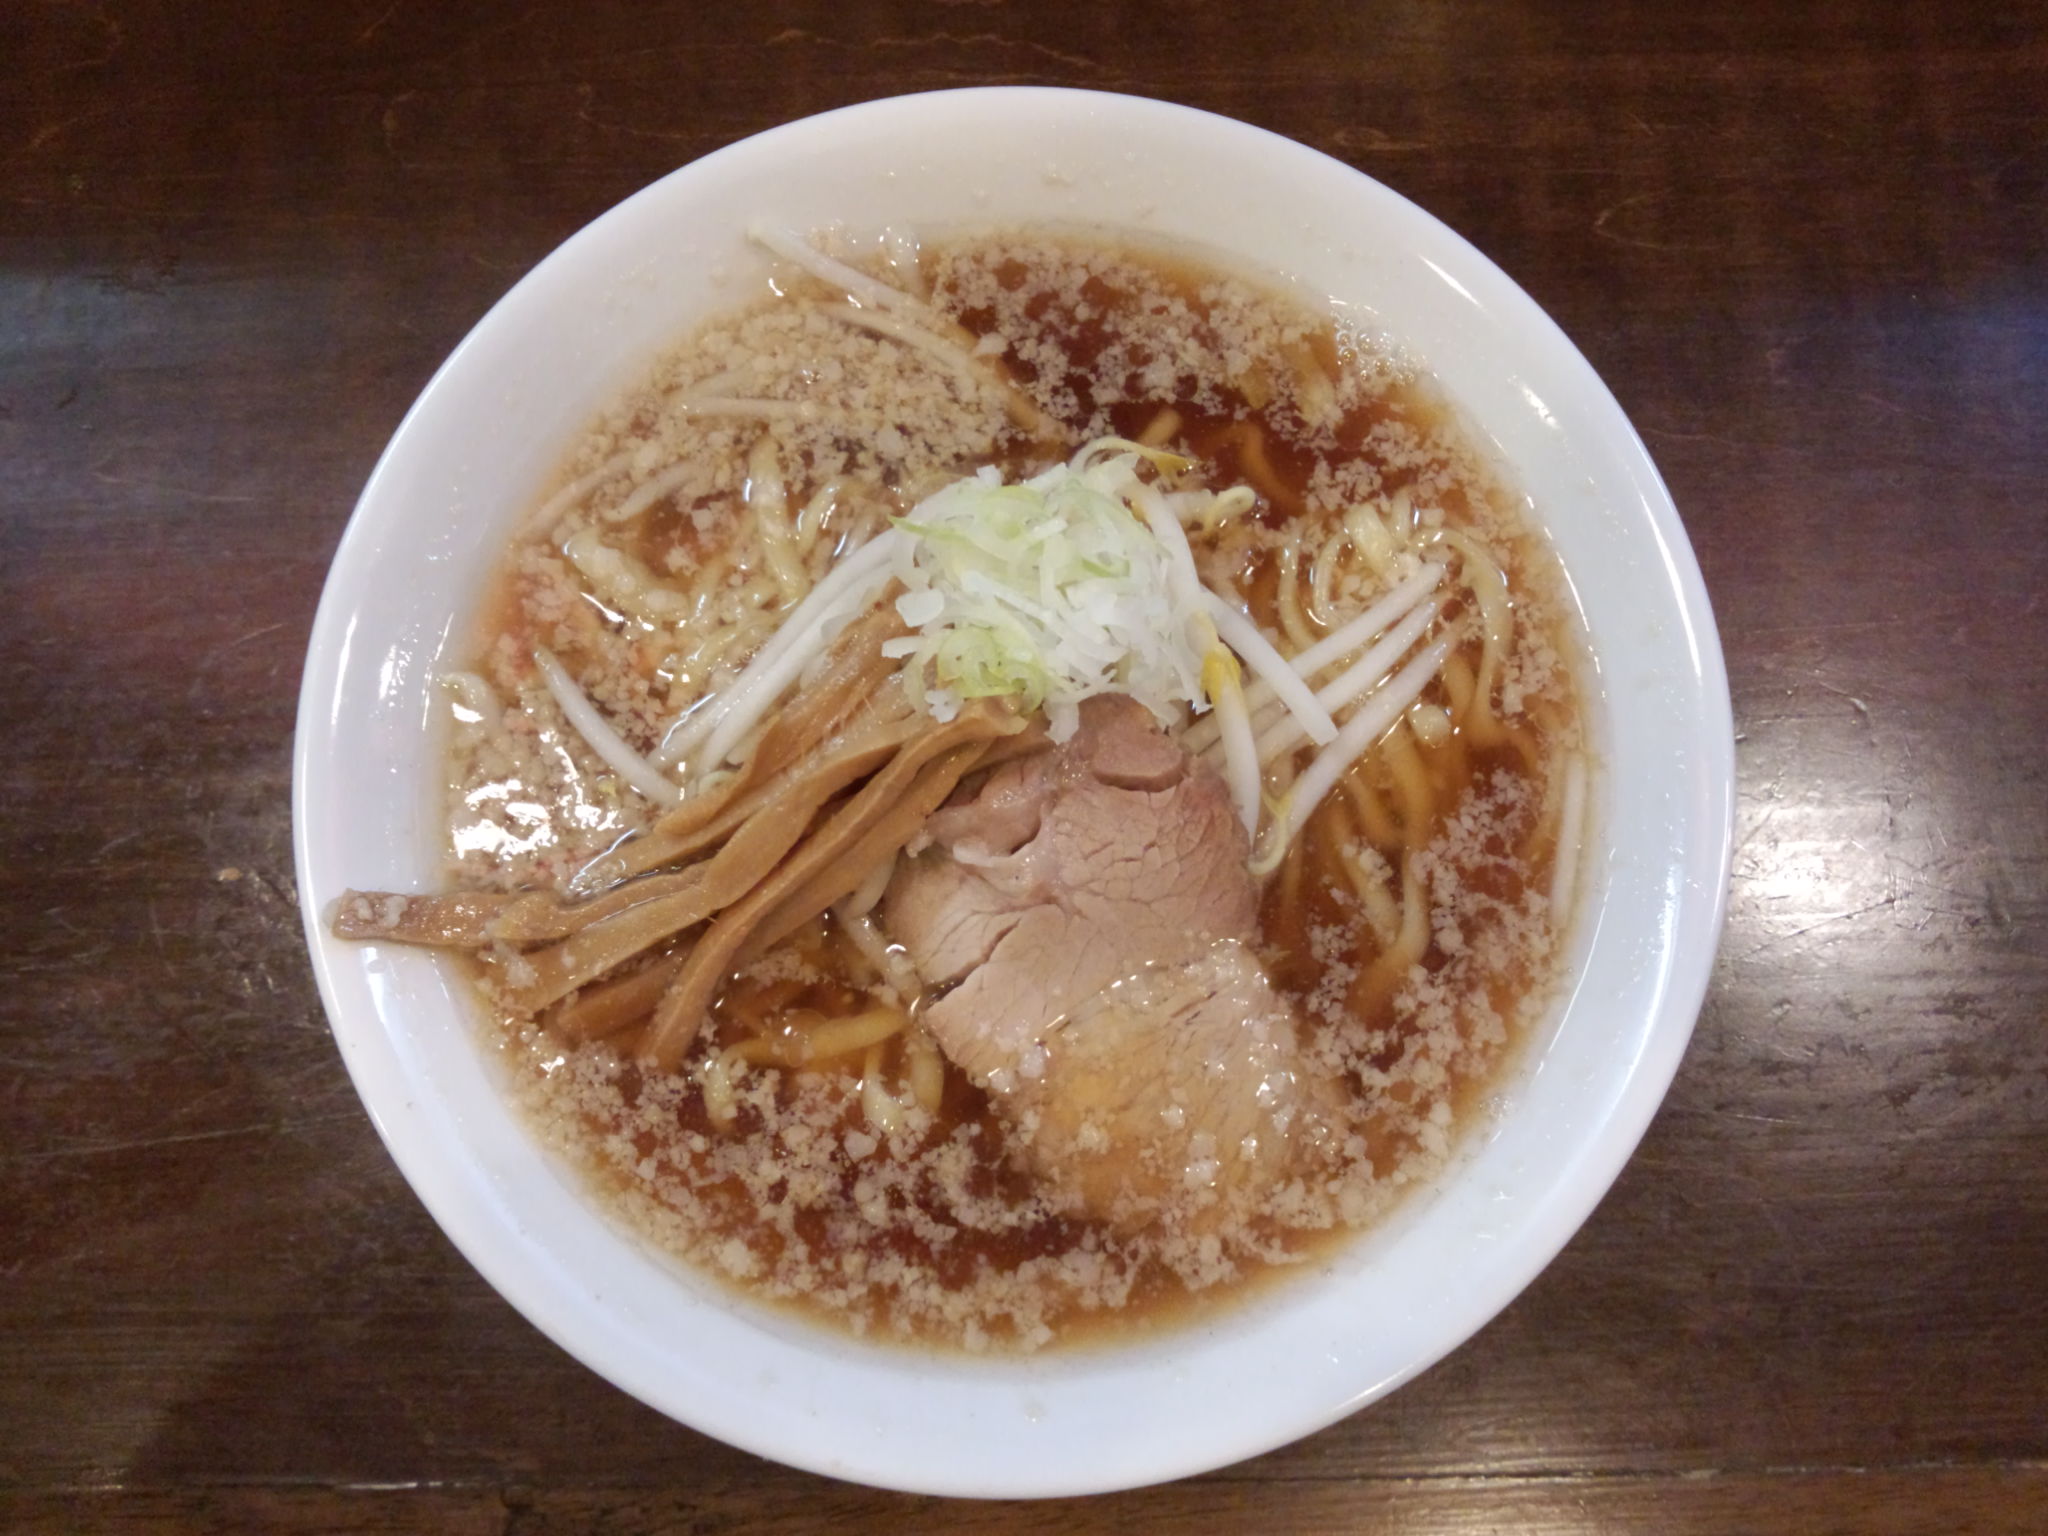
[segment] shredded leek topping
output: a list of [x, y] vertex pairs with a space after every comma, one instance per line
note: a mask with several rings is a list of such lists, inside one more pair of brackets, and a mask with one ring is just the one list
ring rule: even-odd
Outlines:
[[1044, 709], [1054, 741], [1072, 736], [1081, 700], [1100, 693], [1127, 692], [1168, 726], [1177, 722], [1180, 706], [1207, 708], [1202, 679], [1207, 623], [1199, 624], [1201, 598], [1138, 507], [1152, 489], [1138, 476], [1141, 462], [1176, 469], [1187, 461], [1117, 439], [1097, 439], [1068, 462], [1012, 485], [993, 466], [937, 491], [896, 524], [908, 538], [897, 557], [896, 574], [905, 586], [896, 610], [915, 633], [886, 643], [885, 655], [904, 659], [904, 687], [937, 720], [951, 719], [967, 699], [1013, 697], [1025, 710]]

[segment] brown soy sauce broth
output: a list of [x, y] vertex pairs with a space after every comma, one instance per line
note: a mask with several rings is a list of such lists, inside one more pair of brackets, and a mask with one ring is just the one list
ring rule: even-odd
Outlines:
[[[603, 1046], [566, 1050], [542, 1028], [512, 1023], [507, 1042], [528, 1067], [529, 1105], [652, 1240], [758, 1295], [874, 1336], [971, 1349], [1105, 1340], [1183, 1322], [1381, 1217], [1440, 1164], [1446, 1145], [1421, 1107], [1439, 1102], [1453, 1131], [1468, 1126], [1543, 1009], [1555, 944], [1534, 942], [1473, 980], [1487, 1036], [1442, 1047], [1443, 1012], [1412, 1007], [1413, 978], [1454, 978], [1476, 938], [1456, 921], [1434, 923], [1414, 969], [1375, 979], [1379, 947], [1361, 914], [1341, 850], [1363, 845], [1395, 872], [1484, 788], [1505, 806], [1456, 873], [1476, 918], [1523, 909], [1551, 880], [1556, 749], [1574, 739], [1576, 703], [1564, 668], [1526, 705], [1513, 738], [1480, 742], [1459, 726], [1438, 742], [1416, 741], [1401, 772], [1376, 752], [1355, 772], [1383, 814], [1364, 823], [1340, 794], [1318, 811], [1264, 892], [1261, 957], [1351, 1095], [1353, 1184], [1328, 1221], [1263, 1223], [1218, 1264], [1159, 1249], [1147, 1235], [1114, 1232], [1049, 1205], [1011, 1153], [1009, 1128], [982, 1091], [948, 1065], [939, 1110], [896, 1136], [875, 1136], [862, 1115], [858, 1055], [806, 1071], [755, 1069], [728, 1120], [715, 1119], [693, 1079], [655, 1075]], [[1006, 338], [1005, 367], [1060, 423], [1057, 444], [1012, 432], [996, 454], [1009, 474], [1032, 473], [1104, 430], [1136, 439], [1171, 422], [1166, 444], [1205, 463], [1213, 487], [1249, 483], [1259, 495], [1243, 538], [1225, 534], [1197, 554], [1229, 578], [1270, 634], [1280, 627], [1281, 540], [1326, 531], [1329, 464], [1370, 465], [1358, 482], [1428, 498], [1450, 524], [1480, 529], [1503, 566], [1519, 619], [1569, 654], [1544, 547], [1420, 379], [1396, 369], [1312, 426], [1287, 370], [1336, 380], [1357, 344], [1281, 297], [1264, 300], [1288, 318], [1286, 341], [1239, 372], [1179, 368], [1167, 349], [1205, 324], [1219, 274], [1155, 252], [1036, 238], [938, 247], [926, 257], [936, 295], [970, 334]], [[825, 919], [789, 940], [781, 967], [734, 978], [715, 1004], [698, 1060], [723, 1047], [857, 1010], [877, 976]], [[632, 532], [636, 556], [658, 570], [731, 558], [693, 507], [661, 506]], [[597, 648], [616, 618], [591, 605], [542, 626], [517, 578], [507, 578], [486, 623], [521, 643], [545, 627], [558, 649]], [[807, 498], [818, 482], [801, 463], [789, 474], [794, 498]], [[1176, 330], [1149, 342], [1153, 314], [1176, 307]], [[1459, 701], [1440, 679], [1423, 701], [1454, 712]], [[1457, 653], [1469, 673], [1479, 666], [1476, 638]], [[906, 510], [916, 486], [887, 487]]]

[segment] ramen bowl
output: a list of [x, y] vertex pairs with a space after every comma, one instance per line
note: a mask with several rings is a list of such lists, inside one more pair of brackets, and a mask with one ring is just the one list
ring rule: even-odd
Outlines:
[[[760, 1455], [836, 1477], [918, 1492], [991, 1496], [1065, 1495], [1141, 1485], [1217, 1467], [1306, 1435], [1392, 1390], [1467, 1339], [1529, 1283], [1588, 1216], [1637, 1143], [1675, 1072], [1701, 1001], [1722, 919], [1732, 817], [1732, 736], [1725, 678], [1707, 598], [1672, 502], [1617, 404], [1563, 334], [1491, 263], [1413, 204], [1331, 159], [1243, 124], [1148, 100], [1058, 90], [993, 89], [889, 99], [802, 121], [742, 142], [677, 171], [576, 234], [513, 289], [449, 358], [406, 417], [365, 489], [335, 560], [310, 644], [296, 742], [294, 815], [300, 893], [321, 993], [352, 1077], [394, 1159], [452, 1241], [517, 1309], [591, 1369], [673, 1418]], [[1448, 1171], [1371, 1231], [1184, 1325], [1027, 1356], [974, 1357], [863, 1340], [741, 1295], [647, 1247], [535, 1136], [508, 1095], [462, 975], [429, 953], [334, 940], [323, 919], [342, 889], [425, 890], [440, 883], [443, 752], [432, 680], [451, 664], [504, 542], [599, 409], [695, 324], [742, 301], [763, 269], [744, 232], [757, 220], [801, 230], [1069, 222], [1194, 243], [1375, 331], [1422, 362], [1548, 528], [1583, 623], [1590, 660], [1583, 682], [1598, 765], [1565, 995]]]

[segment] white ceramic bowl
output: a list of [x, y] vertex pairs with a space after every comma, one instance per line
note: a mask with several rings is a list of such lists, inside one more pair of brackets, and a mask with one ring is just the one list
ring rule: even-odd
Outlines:
[[[564, 244], [500, 302], [448, 360], [405, 419], [365, 490], [333, 565], [309, 649], [296, 744], [294, 809], [300, 893], [318, 982], [349, 1069], [392, 1155], [437, 1220], [487, 1279], [542, 1330], [612, 1382], [679, 1420], [758, 1454], [840, 1477], [908, 1490], [994, 1496], [1074, 1494], [1145, 1484], [1222, 1465], [1308, 1434], [1394, 1388], [1466, 1339], [1531, 1280], [1587, 1216], [1631, 1153], [1674, 1073], [1701, 1001], [1723, 914], [1732, 800], [1732, 731], [1722, 662], [1705, 592], [1674, 508], [1641, 444], [1599, 378], [1533, 302], [1459, 237], [1392, 192], [1333, 160], [1245, 125], [1155, 101], [1068, 91], [991, 88], [880, 101], [792, 124], [703, 158], [625, 202]], [[978, 1362], [867, 1345], [743, 1301], [648, 1252], [583, 1195], [575, 1175], [543, 1154], [501, 1097], [459, 981], [426, 953], [333, 941], [321, 917], [341, 888], [426, 889], [437, 877], [439, 750], [428, 693], [508, 529], [600, 406], [697, 320], [736, 301], [756, 260], [741, 232], [756, 218], [802, 229], [1049, 219], [1119, 225], [1206, 243], [1344, 304], [1423, 357], [1536, 501], [1579, 597], [1598, 670], [1593, 693], [1605, 755], [1573, 995], [1552, 1035], [1509, 1088], [1507, 1113], [1437, 1190], [1326, 1263], [1190, 1329], [1127, 1347]]]

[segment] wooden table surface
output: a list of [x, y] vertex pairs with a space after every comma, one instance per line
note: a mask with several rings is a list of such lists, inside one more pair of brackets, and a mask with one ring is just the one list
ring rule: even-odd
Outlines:
[[[2048, 1531], [2048, 356], [2048, 25], [2015, 4], [1265, 4], [649, 4], [14, 2], [0, 13], [0, 1349], [0, 1525], [29, 1530], [484, 1531], [808, 1530], [1989, 1531]], [[444, 1240], [385, 1156], [329, 1038], [302, 950], [289, 845], [288, 756], [301, 658], [326, 565], [377, 453], [434, 367], [508, 285], [586, 220], [677, 165], [777, 122], [876, 95], [977, 83], [1058, 83], [1162, 96], [1250, 120], [1337, 156], [1421, 203], [1488, 252], [1572, 334], [1640, 428], [1685, 517], [1718, 611], [1732, 679], [1742, 777], [1731, 920], [1691, 1053], [1639, 1153], [1581, 1234], [1510, 1310], [1423, 1379], [1322, 1434], [1244, 1465], [1162, 1488], [1070, 1504], [971, 1505], [872, 1492], [772, 1466], [667, 1422], [564, 1356], [495, 1295]]]

